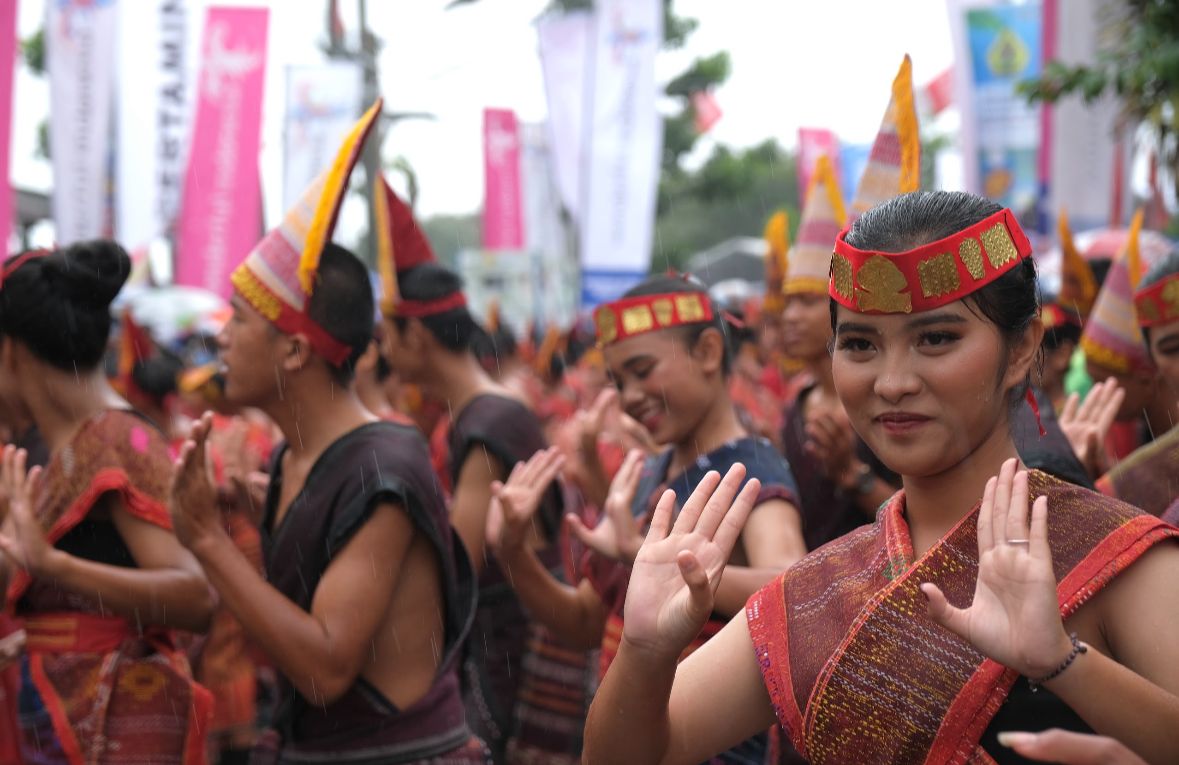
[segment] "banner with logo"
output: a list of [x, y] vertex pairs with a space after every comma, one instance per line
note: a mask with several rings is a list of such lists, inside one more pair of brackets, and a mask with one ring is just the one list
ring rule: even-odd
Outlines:
[[9, 172], [14, 67], [16, 54], [16, 0], [0, 5], [0, 247], [4, 248], [4, 255], [8, 254], [8, 243], [13, 219], [12, 194]]
[[266, 9], [212, 7], [207, 10], [190, 157], [185, 178], [178, 239], [175, 282], [181, 285], [202, 287], [226, 296], [230, 293], [229, 274], [260, 238], [262, 210], [258, 163], [266, 51], [268, 13]]
[[583, 271], [582, 300], [587, 306], [614, 299], [648, 273], [651, 260], [662, 143], [662, 120], [655, 106], [658, 93], [654, 63], [663, 39], [663, 3], [659, 0], [601, 0], [596, 3], [593, 68], [590, 78], [590, 108], [586, 134], [585, 195], [580, 215], [581, 258]]
[[580, 204], [583, 192], [582, 176], [588, 72], [592, 66], [591, 56], [594, 50], [592, 43], [595, 27], [593, 14], [585, 10], [564, 14], [552, 14], [542, 17], [537, 24], [539, 50], [545, 87], [548, 112], [547, 126], [556, 180], [562, 203], [575, 220], [579, 219]]
[[109, 234], [108, 165], [110, 159], [117, 9], [114, 0], [57, 0], [46, 4], [46, 46], [50, 93], [49, 133], [53, 171], [53, 205], [56, 241], [62, 245]]
[[837, 177], [839, 177], [840, 159], [840, 141], [833, 131], [826, 129], [800, 127], [798, 138], [797, 172], [799, 180], [799, 198], [804, 205], [816, 164], [821, 156], [827, 156], [831, 161]]
[[286, 84], [286, 112], [284, 122], [284, 167], [283, 194], [284, 210], [294, 206], [308, 185], [332, 162], [337, 148], [362, 111], [363, 73], [360, 63], [335, 61], [322, 64], [288, 66]]
[[1036, 226], [1041, 195], [1039, 146], [1041, 141], [1040, 106], [1030, 104], [1016, 90], [1017, 82], [1038, 76], [1042, 68], [1042, 1], [1032, 0], [1017, 3], [1010, 0], [950, 0], [950, 19], [955, 38], [959, 101], [962, 118], [962, 138], [966, 188], [1012, 208], [1025, 223]]
[[515, 113], [510, 109], [484, 109], [483, 120], [484, 175], [484, 204], [482, 220], [483, 249], [496, 250], [521, 249], [524, 245], [521, 178], [521, 157], [519, 127]]
[[145, 248], [155, 239], [170, 233], [179, 208], [189, 136], [192, 76], [189, 61], [189, 41], [194, 21], [186, 4], [171, 0], [142, 0], [120, 4], [118, 15], [117, 148], [115, 172], [115, 235], [132, 252]]

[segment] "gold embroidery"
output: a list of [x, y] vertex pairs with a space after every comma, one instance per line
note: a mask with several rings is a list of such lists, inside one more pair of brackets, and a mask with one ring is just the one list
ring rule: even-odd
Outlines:
[[131, 695], [139, 702], [143, 703], [151, 701], [166, 685], [166, 679], [158, 669], [149, 665], [138, 663], [126, 670], [119, 681], [120, 690]]
[[835, 252], [832, 257], [831, 273], [833, 286], [836, 293], [846, 300], [851, 300], [853, 296], [853, 279], [851, 263], [846, 257]]
[[956, 263], [952, 253], [942, 253], [918, 263], [918, 273], [923, 295], [927, 298], [937, 297], [957, 291], [960, 287], [960, 280]]
[[1161, 297], [1164, 304], [1164, 310], [1167, 318], [1179, 318], [1179, 280], [1173, 280], [1161, 290]]
[[909, 313], [913, 310], [911, 296], [904, 292], [909, 286], [905, 276], [892, 261], [882, 255], [873, 255], [859, 268], [856, 278], [859, 285], [856, 290], [857, 305], [861, 311], [877, 311], [887, 313]]
[[698, 294], [677, 295], [675, 299], [676, 305], [676, 309], [681, 323], [693, 323], [702, 321], [706, 318], [702, 303]]
[[673, 317], [673, 305], [671, 300], [667, 298], [660, 298], [653, 301], [652, 307], [656, 320], [661, 327], [666, 327], [671, 325]]
[[649, 331], [654, 327], [654, 320], [647, 304], [633, 306], [623, 309], [621, 318], [623, 331], [627, 336]]
[[617, 337], [617, 323], [615, 315], [612, 309], [605, 307], [596, 312], [596, 321], [598, 337], [599, 342], [603, 344], [609, 344], [614, 342]]
[[959, 249], [959, 257], [967, 269], [973, 279], [978, 280], [982, 279], [985, 273], [980, 244], [977, 239], [969, 238], [961, 242]]
[[997, 269], [1019, 257], [1018, 252], [1004, 223], [1000, 222], [985, 231], [981, 235], [982, 242], [985, 248], [987, 256], [992, 266]]
[[1152, 298], [1148, 297], [1135, 304], [1141, 320], [1152, 322], [1156, 322], [1161, 318], [1159, 314], [1158, 306]]
[[252, 306], [271, 322], [277, 321], [281, 313], [281, 304], [278, 298], [265, 288], [249, 270], [246, 265], [242, 263], [231, 275], [231, 283]]

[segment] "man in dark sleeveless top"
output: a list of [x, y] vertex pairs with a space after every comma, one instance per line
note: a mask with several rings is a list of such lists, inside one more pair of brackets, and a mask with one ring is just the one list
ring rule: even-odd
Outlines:
[[466, 726], [457, 673], [457, 656], [474, 611], [473, 575], [463, 549], [452, 537], [441, 492], [430, 468], [425, 441], [411, 428], [377, 421], [361, 404], [352, 385], [353, 367], [373, 338], [373, 301], [365, 267], [351, 254], [328, 241], [348, 175], [379, 105], [353, 131], [331, 171], [317, 180], [280, 226], [266, 237], [234, 273], [233, 317], [220, 336], [228, 400], [257, 408], [272, 417], [287, 439], [274, 454], [262, 530], [267, 572], [263, 580], [222, 530], [202, 455], [211, 420], [207, 414], [183, 448], [173, 492], [173, 512], [179, 537], [194, 551], [223, 600], [254, 643], [269, 654], [282, 675], [283, 691], [274, 727], [256, 754], [281, 763], [485, 763], [487, 750]]
[[[398, 298], [385, 323], [386, 351], [391, 363], [406, 380], [421, 385], [426, 394], [447, 404], [452, 420], [447, 439], [452, 521], [479, 571], [480, 602], [473, 633], [480, 636], [468, 646], [463, 673], [468, 719], [491, 747], [497, 762], [536, 760], [553, 763], [577, 762], [591, 671], [584, 652], [557, 643], [526, 614], [486, 545], [485, 532], [493, 482], [506, 480], [513, 467], [547, 446], [538, 416], [510, 391], [491, 379], [469, 348], [477, 327], [466, 305], [458, 276], [429, 258], [402, 260], [410, 246], [396, 246]], [[530, 542], [549, 570], [560, 577], [562, 562], [558, 539], [563, 507], [558, 487], [550, 486]], [[407, 219], [393, 235], [405, 237], [413, 222]], [[395, 224], [403, 215], [392, 214]]]

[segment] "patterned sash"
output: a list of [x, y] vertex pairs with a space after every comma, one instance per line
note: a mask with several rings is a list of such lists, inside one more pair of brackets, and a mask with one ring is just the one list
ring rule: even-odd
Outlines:
[[[977, 577], [977, 508], [915, 562], [905, 519], [903, 491], [883, 507], [876, 522], [816, 551], [751, 599], [747, 611], [753, 641], [775, 711], [797, 749], [814, 765], [838, 763], [977, 763], [990, 761], [977, 743], [1017, 678], [1017, 673], [982, 656], [965, 641], [930, 621], [919, 583], [936, 582], [952, 603], [963, 606], [971, 602]], [[1136, 509], [1034, 471], [1029, 478], [1033, 496], [1049, 495], [1049, 534], [1062, 617], [1068, 617], [1153, 544], [1179, 535], [1179, 531]]]
[[1133, 505], [1155, 516], [1160, 516], [1179, 496], [1179, 426], [1172, 429], [1153, 442], [1136, 450], [1097, 481], [1097, 487], [1102, 493]]

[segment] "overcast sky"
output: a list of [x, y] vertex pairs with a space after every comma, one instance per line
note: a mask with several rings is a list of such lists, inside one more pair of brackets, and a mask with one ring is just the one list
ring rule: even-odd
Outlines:
[[[744, 147], [771, 138], [793, 147], [799, 126], [830, 127], [851, 142], [871, 141], [887, 101], [889, 84], [904, 53], [913, 55], [915, 84], [922, 85], [952, 64], [952, 48], [944, 0], [675, 0], [676, 12], [697, 18], [701, 24], [684, 51], [663, 54], [659, 67], [662, 81], [676, 75], [693, 56], [728, 50], [732, 61], [732, 77], [716, 94], [724, 116], [696, 152], [697, 162], [717, 142]], [[445, 12], [446, 0], [374, 0], [369, 3], [369, 24], [386, 43], [380, 59], [380, 80], [389, 110], [431, 112], [437, 120], [400, 123], [387, 134], [383, 149], [386, 157], [405, 156], [417, 171], [421, 182], [420, 214], [472, 212], [480, 206], [482, 194], [481, 111], [486, 106], [514, 108], [522, 120], [543, 120], [546, 110], [533, 23], [547, 0], [487, 0]], [[281, 215], [281, 122], [283, 107], [283, 65], [321, 60], [316, 44], [323, 36], [324, 0], [222, 0], [219, 5], [266, 5], [271, 8], [269, 56], [264, 113], [262, 171], [268, 223]], [[17, 75], [11, 172], [16, 185], [47, 190], [53, 179], [47, 163], [33, 158], [36, 124], [48, 114], [48, 87], [21, 67]], [[45, 0], [19, 0], [19, 33], [25, 37], [41, 25]], [[355, 28], [355, 0], [339, 0], [346, 27]], [[195, 17], [207, 3], [190, 0]]]

